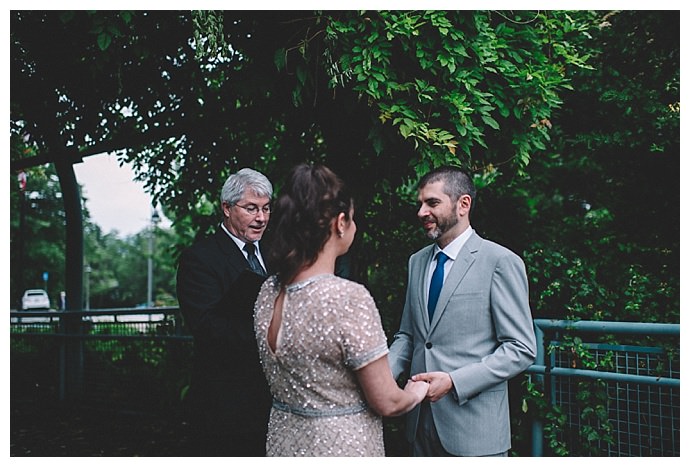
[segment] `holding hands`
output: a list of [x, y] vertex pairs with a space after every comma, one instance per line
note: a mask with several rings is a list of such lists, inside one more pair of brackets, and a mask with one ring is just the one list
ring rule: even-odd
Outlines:
[[405, 386], [404, 390], [410, 393], [415, 397], [415, 401], [414, 405], [421, 403], [426, 397], [430, 386], [428, 382], [422, 380], [418, 381], [408, 380]]
[[436, 402], [446, 395], [447, 393], [453, 389], [453, 382], [449, 374], [445, 372], [438, 371], [434, 372], [420, 373], [411, 377], [411, 381], [416, 382], [424, 381], [429, 383], [426, 398], [431, 402]]

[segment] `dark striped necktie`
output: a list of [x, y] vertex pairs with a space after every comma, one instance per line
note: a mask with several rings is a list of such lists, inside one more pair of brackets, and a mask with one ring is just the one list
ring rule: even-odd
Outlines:
[[265, 277], [266, 273], [258, 259], [255, 253], [255, 245], [251, 243], [245, 243], [244, 249], [247, 253], [247, 257], [251, 270], [257, 274]]

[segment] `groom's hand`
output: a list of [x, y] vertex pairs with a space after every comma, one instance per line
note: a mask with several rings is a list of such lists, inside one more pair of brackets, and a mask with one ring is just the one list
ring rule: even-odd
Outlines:
[[453, 389], [453, 383], [451, 377], [447, 372], [432, 372], [422, 373], [412, 376], [412, 381], [428, 381], [429, 386], [426, 399], [432, 402], [436, 402], [446, 395], [450, 391]]

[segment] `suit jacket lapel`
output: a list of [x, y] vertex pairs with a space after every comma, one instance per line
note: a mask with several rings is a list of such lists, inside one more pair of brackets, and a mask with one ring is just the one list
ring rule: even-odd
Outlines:
[[481, 242], [481, 238], [475, 233], [473, 233], [459, 252], [445, 281], [442, 288], [434, 315], [433, 320], [430, 324], [430, 332], [433, 330], [441, 316], [444, 313], [449, 300], [459, 286], [475, 259], [475, 255]]
[[219, 248], [230, 265], [239, 272], [249, 267], [248, 263], [246, 259], [235, 243], [220, 226], [215, 233], [215, 238]]
[[428, 247], [424, 254], [420, 256], [420, 259], [417, 265], [418, 280], [416, 281], [418, 304], [419, 309], [422, 310], [422, 319], [425, 327], [428, 331], [430, 325], [429, 321], [427, 305], [427, 275], [433, 256], [436, 247], [433, 244]]

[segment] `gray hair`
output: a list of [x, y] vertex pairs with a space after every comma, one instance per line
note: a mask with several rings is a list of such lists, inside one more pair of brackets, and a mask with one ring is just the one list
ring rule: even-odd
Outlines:
[[272, 198], [273, 188], [271, 183], [265, 175], [255, 170], [248, 168], [244, 168], [229, 176], [223, 186], [220, 197], [221, 203], [226, 203], [229, 205], [235, 205], [242, 197], [247, 189], [253, 191], [256, 196]]

